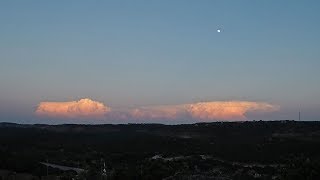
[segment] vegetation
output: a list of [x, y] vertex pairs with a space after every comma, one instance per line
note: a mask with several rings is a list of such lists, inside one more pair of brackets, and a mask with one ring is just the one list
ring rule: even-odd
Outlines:
[[[117, 125], [24, 125], [8, 123], [0, 123], [0, 168], [20, 173], [29, 173], [39, 177], [47, 175], [47, 167], [39, 163], [48, 161], [49, 163], [85, 169], [83, 173], [77, 174], [73, 172], [68, 172], [48, 167], [48, 174], [59, 176], [63, 179], [77, 178], [82, 179], [100, 179], [104, 177], [111, 179], [219, 179], [320, 179], [320, 122], [272, 121], [255, 121], [253, 122], [227, 122], [203, 123], [183, 125], [141, 124]], [[104, 163], [106, 171], [103, 176]]]

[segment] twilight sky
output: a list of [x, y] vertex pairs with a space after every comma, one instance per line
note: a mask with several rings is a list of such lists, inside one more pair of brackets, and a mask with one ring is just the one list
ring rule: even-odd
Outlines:
[[[0, 3], [0, 121], [27, 123], [96, 122], [155, 122], [176, 123], [219, 120], [288, 119], [297, 119], [300, 108], [303, 120], [320, 120], [320, 22], [320, 1], [316, 0], [303, 1], [299, 0], [270, 1], [192, 0], [124, 1], [120, 0], [108, 1], [66, 1], [62, 0], [48, 1], [27, 1], [7, 0]], [[95, 120], [76, 121], [81, 115], [90, 120], [92, 112]], [[219, 34], [216, 29], [222, 29]]]

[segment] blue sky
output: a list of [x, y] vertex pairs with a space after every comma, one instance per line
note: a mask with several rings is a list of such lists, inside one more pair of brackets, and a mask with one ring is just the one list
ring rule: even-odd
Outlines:
[[[34, 109], [41, 101], [69, 101], [87, 97], [97, 100], [113, 107], [130, 107], [154, 105], [171, 105], [206, 101], [229, 100], [261, 101], [280, 105], [280, 111], [261, 118], [278, 119], [297, 119], [297, 109], [302, 109], [305, 120], [318, 120], [320, 116], [320, 70], [320, 22], [320, 1], [314, 1], [277, 0], [263, 1], [230, 1], [226, 0], [216, 1], [161, 0], [157, 1], [39, 1], [0, 1], [0, 121], [8, 121], [23, 122], [33, 118]], [[216, 29], [221, 29], [222, 33], [217, 33]]]

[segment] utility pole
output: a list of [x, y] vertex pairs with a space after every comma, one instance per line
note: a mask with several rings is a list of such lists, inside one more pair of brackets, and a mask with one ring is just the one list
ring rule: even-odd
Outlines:
[[299, 122], [301, 119], [301, 113], [299, 109]]

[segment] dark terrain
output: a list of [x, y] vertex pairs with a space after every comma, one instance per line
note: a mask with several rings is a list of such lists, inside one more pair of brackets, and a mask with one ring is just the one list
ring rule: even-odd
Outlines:
[[[9, 123], [0, 123], [0, 169], [16, 173], [25, 173], [32, 174], [34, 178], [45, 179], [48, 173], [52, 178], [69, 179], [150, 179], [242, 179], [246, 180], [255, 179], [286, 179], [290, 180], [315, 179], [320, 179], [320, 122], [274, 121], [255, 121], [251, 122], [227, 122], [203, 123], [183, 125], [141, 124], [115, 125], [25, 125]], [[50, 167], [48, 168], [39, 162], [46, 162], [59, 165], [84, 169], [78, 174], [71, 170], [65, 171]], [[0, 174], [0, 180], [5, 180], [4, 176]]]

